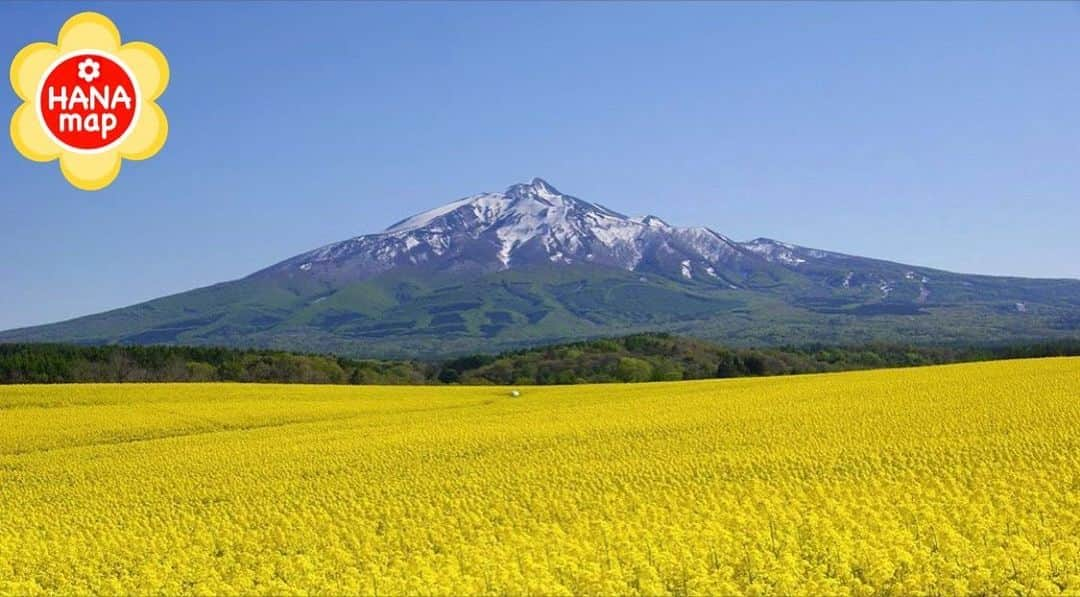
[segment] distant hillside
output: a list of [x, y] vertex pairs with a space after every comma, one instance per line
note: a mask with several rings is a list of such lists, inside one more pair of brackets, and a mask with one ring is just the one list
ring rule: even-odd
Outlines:
[[677, 227], [654, 216], [632, 217], [563, 193], [540, 179], [498, 192], [470, 196], [404, 220], [383, 231], [333, 243], [269, 266], [244, 278], [65, 322], [0, 332], [0, 342], [224, 346], [324, 353], [380, 358], [439, 358], [636, 333], [660, 331], [741, 346], [773, 346], [820, 342], [845, 345], [872, 342], [906, 342], [926, 344], [1034, 341], [1058, 338], [1080, 338], [1080, 281], [969, 275], [810, 248], [764, 238], [739, 243], [707, 227]]
[[934, 347], [888, 344], [875, 344], [853, 347], [812, 346], [783, 348], [731, 349], [702, 341], [663, 334], [644, 334], [551, 346], [494, 355], [478, 355], [439, 362], [427, 361], [357, 360], [335, 356], [221, 348], [154, 346], [84, 346], [45, 344], [0, 344], [0, 384], [102, 382], [251, 382], [329, 384], [484, 384], [515, 385], [666, 381], [732, 377], [779, 375], [890, 367], [904, 367], [977, 360], [1080, 355], [1080, 341], [1006, 345], [994, 347]]

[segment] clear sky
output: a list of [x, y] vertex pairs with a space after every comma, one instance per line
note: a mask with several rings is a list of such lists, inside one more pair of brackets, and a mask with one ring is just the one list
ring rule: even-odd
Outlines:
[[[381, 229], [406, 216], [476, 192], [496, 190], [539, 175], [566, 192], [633, 215], [655, 214], [676, 225], [705, 225], [739, 240], [765, 236], [810, 246], [965, 272], [1080, 278], [1080, 5], [1073, 3], [526, 3], [237, 3], [213, 4], [0, 3], [0, 51], [6, 63], [28, 42], [53, 39], [64, 19], [81, 10], [98, 10], [115, 20], [126, 40], [144, 39], [163, 49], [171, 65], [172, 81], [161, 101], [172, 126], [165, 150], [148, 162], [128, 163], [114, 185], [96, 194], [73, 190], [53, 165], [29, 163], [4, 141], [0, 164], [0, 329], [56, 321], [238, 277], [316, 246]], [[4, 119], [18, 106], [9, 88], [0, 94]]]

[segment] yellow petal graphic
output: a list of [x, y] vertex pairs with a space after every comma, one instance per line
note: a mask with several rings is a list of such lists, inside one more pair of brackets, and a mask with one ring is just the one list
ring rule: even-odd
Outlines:
[[62, 27], [58, 36], [58, 43], [59, 49], [62, 54], [81, 49], [94, 49], [116, 54], [120, 47], [121, 35], [110, 19], [98, 13], [90, 12], [84, 12], [71, 17]]
[[36, 42], [25, 47], [14, 57], [10, 71], [10, 79], [12, 87], [18, 96], [25, 101], [31, 101], [36, 93], [39, 82], [46, 69], [59, 57], [59, 51], [56, 45], [42, 42]]
[[113, 150], [98, 154], [80, 154], [64, 151], [60, 158], [60, 168], [65, 178], [74, 186], [80, 189], [90, 191], [102, 189], [110, 184], [118, 176], [121, 166], [121, 159], [118, 151]]
[[[60, 168], [65, 178], [75, 187], [85, 190], [99, 190], [111, 184], [119, 174], [123, 159], [143, 160], [155, 155], [165, 144], [169, 126], [164, 111], [154, 102], [167, 88], [170, 76], [169, 65], [163, 54], [153, 45], [143, 42], [132, 42], [122, 46], [120, 32], [110, 19], [98, 13], [84, 12], [69, 18], [60, 29], [56, 45], [45, 43], [32, 43], [21, 50], [13, 60], [9, 73], [11, 85], [23, 103], [15, 112], [10, 121], [10, 134], [16, 150], [27, 159], [42, 162], [59, 158]], [[34, 97], [44, 71], [60, 56], [83, 50], [95, 50], [114, 55], [130, 69], [138, 86], [142, 109], [132, 131], [117, 148], [101, 153], [92, 154], [80, 153], [64, 149], [47, 134], [39, 121]]]
[[117, 55], [132, 71], [137, 79], [143, 100], [148, 102], [156, 100], [164, 91], [168, 85], [170, 74], [168, 62], [162, 53], [154, 46], [145, 42], [132, 42], [123, 45]]
[[166, 140], [168, 132], [168, 122], [163, 110], [156, 103], [149, 103], [144, 106], [134, 130], [129, 135], [119, 146], [119, 150], [123, 158], [135, 160], [143, 160], [153, 156], [162, 148]]
[[23, 103], [16, 111], [12, 117], [10, 127], [11, 138], [18, 152], [28, 159], [40, 162], [46, 162], [56, 159], [60, 154], [60, 149], [44, 131], [39, 122], [33, 106], [28, 103]]

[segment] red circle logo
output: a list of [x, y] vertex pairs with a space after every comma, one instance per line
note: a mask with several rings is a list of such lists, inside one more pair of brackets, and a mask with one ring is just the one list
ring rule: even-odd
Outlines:
[[132, 128], [138, 114], [140, 100], [134, 77], [118, 59], [100, 52], [80, 51], [60, 58], [43, 76], [38, 95], [39, 114], [44, 128], [56, 142], [75, 152], [92, 153], [108, 149], [119, 143]]

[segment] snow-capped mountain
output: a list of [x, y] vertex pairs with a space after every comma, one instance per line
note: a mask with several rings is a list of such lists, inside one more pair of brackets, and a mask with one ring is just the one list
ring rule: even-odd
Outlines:
[[[366, 235], [322, 247], [288, 260], [269, 269], [266, 273], [301, 272], [312, 277], [336, 280], [361, 278], [403, 267], [422, 266], [439, 269], [472, 269], [491, 272], [539, 264], [591, 264], [628, 270], [662, 273], [690, 279], [698, 277], [737, 284], [740, 261], [772, 260], [775, 254], [758, 251], [759, 241], [742, 245], [706, 227], [673, 227], [656, 216], [630, 217], [596, 204], [560, 192], [547, 182], [536, 177], [529, 183], [516, 184], [501, 192], [473, 195], [405, 219], [376, 234]], [[783, 263], [783, 252], [776, 252], [777, 260]]]
[[0, 342], [48, 341], [53, 342], [253, 346], [371, 356], [442, 356], [644, 331], [668, 331], [734, 344], [858, 343], [873, 340], [913, 342], [981, 342], [1080, 336], [1080, 281], [1027, 279], [968, 275], [808, 248], [766, 238], [737, 242], [707, 227], [675, 227], [654, 216], [631, 217], [563, 193], [541, 179], [495, 192], [470, 196], [403, 220], [382, 231], [327, 245], [286, 260], [244, 278], [74, 320], [0, 333]]

